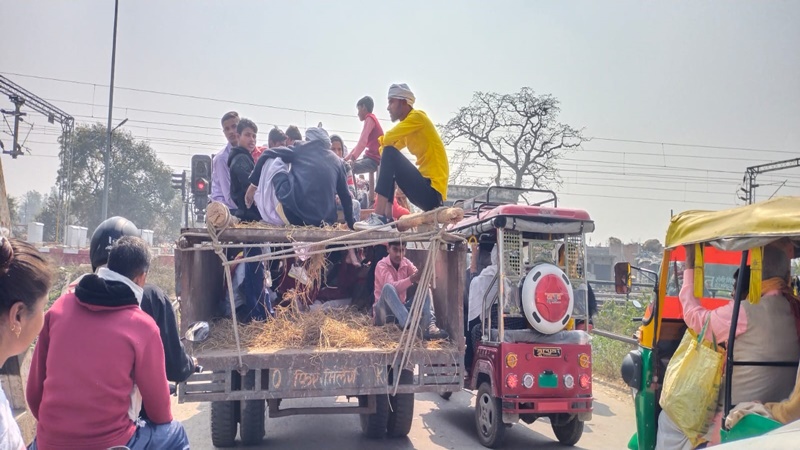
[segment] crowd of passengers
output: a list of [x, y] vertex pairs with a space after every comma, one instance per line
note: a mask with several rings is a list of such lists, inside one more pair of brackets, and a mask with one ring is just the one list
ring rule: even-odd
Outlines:
[[[211, 200], [223, 203], [233, 215], [244, 221], [259, 221], [275, 225], [322, 226], [336, 223], [340, 211], [347, 226], [355, 230], [384, 229], [400, 215], [409, 213], [394, 200], [397, 187], [411, 203], [426, 212], [437, 208], [446, 200], [449, 165], [442, 141], [434, 125], [424, 112], [414, 108], [415, 96], [406, 84], [394, 84], [389, 89], [387, 110], [395, 126], [385, 133], [373, 111], [375, 102], [368, 95], [357, 102], [358, 117], [364, 124], [359, 140], [350, 153], [338, 135], [330, 136], [321, 126], [308, 128], [303, 137], [296, 126], [289, 126], [285, 132], [276, 127], [268, 132], [267, 147], [257, 146], [258, 125], [234, 111], [226, 113], [221, 120], [222, 128], [228, 143], [212, 160]], [[364, 174], [373, 172], [377, 176], [373, 194], [369, 191]], [[360, 210], [374, 204], [374, 212], [360, 222]], [[405, 148], [416, 157], [416, 166], [399, 152]]]
[[[100, 224], [93, 234], [89, 250], [93, 271], [70, 283], [45, 313], [54, 273], [49, 261], [30, 244], [0, 235], [0, 364], [26, 350], [36, 341], [24, 397], [37, 423], [35, 440], [27, 449], [107, 449], [123, 445], [131, 449], [189, 449], [189, 441], [183, 426], [172, 418], [169, 383], [186, 381], [198, 367], [181, 342], [172, 305], [163, 290], [146, 283], [151, 255], [136, 226], [124, 217], [113, 217]], [[373, 110], [373, 99], [364, 96], [357, 104], [359, 118], [364, 122], [363, 132], [353, 151], [348, 153], [343, 141], [317, 126], [307, 129], [304, 140], [297, 127], [270, 130], [267, 149], [256, 145], [258, 125], [232, 111], [224, 115], [221, 122], [228, 144], [212, 161], [212, 199], [224, 203], [236, 217], [279, 225], [321, 226], [336, 223], [338, 209], [351, 229], [383, 228], [410, 210], [401, 206], [403, 197], [425, 212], [439, 207], [446, 198], [449, 169], [444, 147], [435, 127], [425, 113], [413, 108], [415, 96], [405, 83], [390, 86], [387, 110], [396, 126], [384, 134]], [[405, 255], [405, 243], [391, 242], [384, 246], [385, 257], [375, 260], [372, 314], [377, 325], [392, 321], [405, 326], [420, 272]], [[21, 450], [27, 448], [6, 396], [0, 389], [0, 450]], [[446, 338], [448, 334], [437, 327], [429, 290], [423, 297], [422, 328], [425, 339]], [[363, 174], [376, 171], [375, 210], [366, 220], [356, 222], [367, 191]], [[399, 152], [405, 147], [416, 157], [416, 167]]]

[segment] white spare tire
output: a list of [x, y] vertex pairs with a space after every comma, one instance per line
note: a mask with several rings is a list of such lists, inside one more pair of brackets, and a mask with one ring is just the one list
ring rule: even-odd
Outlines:
[[551, 263], [541, 263], [534, 266], [528, 273], [523, 282], [521, 301], [522, 309], [530, 325], [536, 330], [545, 334], [554, 334], [564, 329], [571, 316], [575, 300], [572, 286], [569, 279], [561, 269]]

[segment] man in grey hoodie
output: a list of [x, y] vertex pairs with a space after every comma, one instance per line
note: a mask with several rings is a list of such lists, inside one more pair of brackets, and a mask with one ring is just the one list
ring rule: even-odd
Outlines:
[[346, 170], [343, 162], [330, 150], [331, 142], [327, 132], [320, 127], [311, 127], [305, 133], [306, 142], [298, 145], [291, 149], [277, 148], [265, 151], [260, 158], [273, 158], [278, 157], [291, 166], [291, 171], [274, 174], [272, 181], [276, 196], [281, 205], [286, 218], [292, 225], [303, 226], [321, 226], [325, 224], [334, 224], [337, 219], [335, 196], [339, 196], [347, 225], [352, 229], [354, 221], [352, 201], [346, 180]]

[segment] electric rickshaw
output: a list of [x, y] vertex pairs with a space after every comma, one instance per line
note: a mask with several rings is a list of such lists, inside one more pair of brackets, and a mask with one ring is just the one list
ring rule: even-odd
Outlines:
[[[494, 243], [499, 257], [489, 287], [484, 292], [479, 323], [472, 327], [468, 337], [473, 343], [473, 358], [465, 378], [464, 387], [476, 391], [475, 422], [478, 438], [482, 445], [492, 448], [502, 445], [506, 429], [520, 421], [530, 424], [541, 418], [548, 418], [559, 443], [571, 446], [576, 444], [583, 434], [585, 422], [591, 420], [593, 407], [591, 346], [587, 332], [574, 329], [575, 321], [589, 322], [586, 274], [586, 233], [594, 232], [594, 222], [586, 211], [558, 207], [556, 193], [549, 191], [491, 186], [484, 196], [464, 201], [465, 218], [449, 228], [451, 232], [473, 239], [478, 236]], [[546, 199], [526, 204], [515, 204], [504, 199], [526, 194], [545, 195]]]

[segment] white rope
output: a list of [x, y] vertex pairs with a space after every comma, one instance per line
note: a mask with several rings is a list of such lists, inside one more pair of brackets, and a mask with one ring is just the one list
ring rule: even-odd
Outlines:
[[[240, 373], [244, 369], [238, 325], [238, 321], [236, 315], [236, 307], [230, 266], [226, 265], [227, 261], [227, 256], [221, 246], [219, 246], [218, 234], [210, 223], [207, 223], [207, 228], [211, 237], [214, 247], [214, 251], [223, 262], [228, 291], [230, 305], [235, 339], [236, 343], [237, 355]], [[224, 227], [219, 230], [220, 235], [231, 223], [227, 222]]]
[[[405, 367], [411, 355], [415, 339], [418, 337], [425, 297], [431, 293], [431, 308], [433, 303], [432, 293], [430, 291], [432, 283], [435, 290], [435, 270], [437, 258], [441, 245], [444, 241], [443, 237], [447, 231], [443, 226], [432, 239], [418, 285], [409, 313], [409, 317], [404, 327], [391, 365], [395, 371], [393, 396], [397, 394], [400, 380], [400, 374]], [[396, 365], [399, 356], [400, 364]], [[434, 225], [438, 228], [438, 222]], [[427, 327], [431, 324], [423, 324]]]

